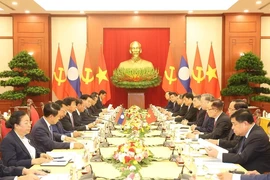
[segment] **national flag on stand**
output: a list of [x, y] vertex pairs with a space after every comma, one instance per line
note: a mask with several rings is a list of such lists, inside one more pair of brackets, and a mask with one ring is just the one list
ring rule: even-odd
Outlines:
[[183, 94], [187, 92], [192, 92], [191, 88], [190, 87], [190, 76], [189, 67], [187, 62], [184, 56], [181, 56], [180, 64], [178, 72], [178, 80], [179, 82], [180, 80], [180, 84], [178, 81], [177, 85], [177, 92], [181, 94]]
[[176, 67], [173, 57], [172, 48], [171, 50], [171, 45], [169, 45], [168, 55], [167, 58], [166, 67], [165, 67], [163, 79], [162, 84], [162, 88], [165, 92], [168, 91], [176, 92], [177, 74], [176, 70], [177, 71], [175, 67]]
[[156, 118], [151, 108], [149, 108], [148, 111], [148, 113], [146, 117], [146, 120], [148, 124], [152, 124], [151, 123], [156, 121]]
[[206, 77], [205, 88], [206, 93], [210, 93], [211, 94], [216, 98], [220, 98], [220, 88], [218, 76], [216, 66], [214, 54], [212, 44], [211, 45], [210, 52], [208, 62], [206, 73]]
[[123, 108], [121, 107], [115, 118], [115, 119], [116, 124], [123, 111]]
[[69, 63], [67, 76], [69, 84], [68, 82], [66, 85], [66, 90], [68, 94], [68, 96], [73, 97], [79, 97], [81, 96], [80, 87], [80, 80], [79, 73], [76, 60], [73, 45], [71, 51], [70, 59]]
[[82, 72], [81, 74], [80, 89], [83, 94], [92, 94], [90, 93], [94, 91], [94, 78], [95, 78], [93, 74], [93, 69], [91, 65], [89, 51], [87, 46], [86, 48], [85, 57]]
[[204, 74], [204, 73], [201, 60], [199, 49], [197, 43], [196, 52], [196, 53], [193, 67], [191, 79], [190, 84], [190, 86], [192, 90], [193, 94], [197, 95], [201, 95], [201, 94], [205, 93], [204, 86], [205, 79]]
[[119, 124], [124, 125], [125, 123], [125, 118], [123, 110], [119, 118], [118, 119], [117, 124]]
[[53, 92], [54, 92], [56, 97], [60, 100], [61, 100], [68, 96], [65, 90], [65, 85], [67, 81], [65, 73], [65, 70], [63, 65], [61, 53], [59, 45], [58, 47], [57, 54], [54, 71], [53, 73], [52, 88]]
[[98, 93], [101, 90], [105, 90], [107, 94], [106, 95], [103, 103], [105, 103], [109, 100], [111, 99], [110, 83], [107, 70], [104, 56], [103, 51], [103, 47], [101, 44], [100, 48], [100, 52], [98, 62], [98, 68], [96, 73], [95, 88]]

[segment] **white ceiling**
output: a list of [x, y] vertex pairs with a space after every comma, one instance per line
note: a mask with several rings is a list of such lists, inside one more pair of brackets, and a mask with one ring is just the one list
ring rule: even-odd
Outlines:
[[[120, 0], [54, 0], [0, 0], [0, 7], [4, 10], [0, 10], [0, 14], [25, 13], [25, 10], [29, 10], [31, 14], [32, 13], [62, 14], [80, 14], [81, 9], [87, 14], [92, 14], [97, 13], [102, 14], [111, 13], [115, 14], [130, 13], [134, 13], [134, 9], [139, 11], [139, 13], [150, 13], [188, 13], [189, 10], [193, 10], [193, 14], [216, 14], [242, 12], [247, 9], [251, 13], [270, 13], [270, 0], [261, 0], [261, 4], [256, 4], [256, 0], [165, 0], [135, 0], [137, 1]], [[16, 5], [11, 4], [15, 1], [19, 4]]]

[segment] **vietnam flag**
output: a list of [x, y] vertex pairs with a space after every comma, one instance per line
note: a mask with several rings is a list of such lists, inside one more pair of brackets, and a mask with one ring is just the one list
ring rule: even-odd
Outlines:
[[57, 55], [55, 64], [55, 68], [53, 73], [52, 88], [53, 92], [54, 92], [56, 97], [61, 100], [67, 97], [66, 91], [65, 91], [66, 77], [61, 54], [60, 48], [58, 45]]
[[169, 49], [167, 59], [166, 65], [163, 78], [162, 84], [162, 88], [165, 92], [168, 91], [176, 92], [177, 74], [175, 66], [176, 68], [176, 66], [174, 61], [172, 52], [171, 47], [171, 45], [169, 45]]
[[204, 79], [205, 81], [204, 73], [201, 60], [199, 49], [197, 43], [196, 52], [196, 53], [193, 67], [191, 79], [190, 86], [192, 90], [193, 94], [197, 95], [201, 95], [201, 94], [205, 93], [204, 88]]
[[211, 45], [210, 52], [208, 62], [206, 73], [206, 77], [205, 88], [206, 93], [210, 93], [211, 94], [216, 98], [220, 98], [220, 89], [219, 80], [218, 78], [216, 66], [214, 54], [212, 44]]
[[93, 70], [91, 65], [89, 51], [87, 46], [86, 49], [84, 63], [81, 75], [80, 88], [82, 93], [85, 94], [92, 94], [90, 93], [94, 91], [94, 79]]
[[67, 76], [69, 84], [68, 82], [66, 85], [66, 90], [68, 94], [68, 96], [73, 97], [79, 97], [81, 96], [80, 87], [80, 82], [79, 73], [76, 60], [73, 45], [71, 51], [70, 59], [69, 63]]
[[152, 124], [151, 123], [156, 121], [156, 118], [151, 108], [149, 108], [148, 111], [148, 113], [146, 117], [146, 120], [148, 124]]
[[104, 56], [103, 52], [103, 48], [101, 44], [100, 48], [100, 52], [98, 62], [98, 68], [96, 73], [95, 88], [98, 93], [101, 90], [105, 90], [107, 94], [106, 95], [103, 103], [105, 103], [109, 100], [111, 99], [110, 84], [107, 70]]

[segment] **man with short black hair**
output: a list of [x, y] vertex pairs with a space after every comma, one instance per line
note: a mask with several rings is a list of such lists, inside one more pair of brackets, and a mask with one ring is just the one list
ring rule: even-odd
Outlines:
[[270, 168], [270, 146], [268, 137], [264, 130], [259, 126], [255, 125], [252, 114], [246, 109], [241, 109], [234, 112], [231, 116], [231, 121], [233, 125], [233, 129], [235, 134], [242, 137], [238, 144], [233, 148], [229, 149], [229, 153], [219, 153], [216, 149], [212, 148], [207, 148], [206, 150], [209, 156], [217, 158], [223, 161], [222, 162], [239, 164], [247, 170], [256, 170], [261, 173], [269, 172]]
[[102, 102], [106, 96], [107, 94], [105, 90], [100, 90], [98, 94], [98, 98], [96, 103], [95, 106], [97, 109], [101, 109], [102, 110], [104, 108], [106, 108], [103, 104]]

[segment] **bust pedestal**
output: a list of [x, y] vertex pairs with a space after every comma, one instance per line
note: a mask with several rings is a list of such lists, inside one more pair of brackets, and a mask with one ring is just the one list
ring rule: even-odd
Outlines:
[[132, 89], [128, 90], [128, 107], [129, 109], [132, 105], [136, 105], [143, 109], [145, 109], [145, 94], [144, 89]]

